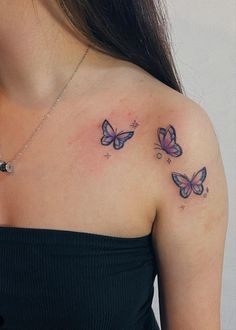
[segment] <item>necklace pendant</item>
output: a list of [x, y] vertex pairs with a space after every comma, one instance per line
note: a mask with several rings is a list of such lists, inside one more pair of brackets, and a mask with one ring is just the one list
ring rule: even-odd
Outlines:
[[14, 168], [13, 164], [9, 163], [11, 162], [0, 161], [0, 171], [2, 172], [6, 172], [10, 173], [13, 172]]

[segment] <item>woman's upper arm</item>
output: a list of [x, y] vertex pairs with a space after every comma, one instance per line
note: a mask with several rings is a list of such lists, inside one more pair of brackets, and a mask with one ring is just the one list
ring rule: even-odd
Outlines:
[[168, 111], [158, 117], [156, 128], [156, 169], [158, 173], [156, 178], [157, 216], [154, 222], [152, 235], [158, 270], [158, 279], [161, 323], [163, 330], [220, 330], [220, 305], [222, 272], [225, 240], [228, 220], [227, 215], [227, 190], [222, 162], [217, 140], [210, 121], [202, 108], [194, 102], [188, 102], [180, 108]]

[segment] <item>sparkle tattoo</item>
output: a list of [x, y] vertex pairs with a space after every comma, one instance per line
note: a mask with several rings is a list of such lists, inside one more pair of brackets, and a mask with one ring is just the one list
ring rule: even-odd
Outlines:
[[135, 129], [139, 126], [138, 122], [135, 120], [131, 123], [130, 127], [134, 128]]
[[103, 156], [106, 157], [108, 160], [111, 156], [112, 155], [108, 153]]

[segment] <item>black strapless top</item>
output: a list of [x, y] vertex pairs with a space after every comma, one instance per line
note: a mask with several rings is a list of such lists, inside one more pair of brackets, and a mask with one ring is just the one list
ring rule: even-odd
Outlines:
[[114, 237], [90, 233], [61, 230], [36, 228], [0, 227], [0, 329], [17, 330], [160, 330], [151, 307], [154, 291], [154, 280], [157, 273], [155, 258], [150, 234], [146, 236], [131, 238]]

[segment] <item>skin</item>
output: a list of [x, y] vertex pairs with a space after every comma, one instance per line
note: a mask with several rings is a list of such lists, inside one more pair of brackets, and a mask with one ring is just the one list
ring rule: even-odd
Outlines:
[[[165, 85], [134, 64], [118, 60], [91, 49], [52, 116], [34, 139], [32, 145], [15, 165], [16, 171], [13, 175], [0, 174], [0, 226], [51, 228], [94, 233], [120, 237], [137, 237], [147, 235], [152, 231], [152, 240], [159, 271], [158, 279], [162, 328], [166, 330], [220, 330], [220, 301], [223, 258], [227, 224], [227, 188], [218, 143], [211, 123], [204, 109], [192, 100]], [[9, 159], [19, 150], [50, 106], [87, 48], [83, 39], [77, 40], [51, 1], [47, 8], [42, 1], [36, 1], [37, 15], [31, 1], [0, 1], [0, 137], [2, 158]], [[205, 197], [192, 193], [186, 200], [180, 196], [179, 189], [170, 177], [172, 172], [184, 173], [190, 178], [204, 165], [207, 169], [207, 176], [204, 182], [204, 188], [209, 190]], [[171, 124], [176, 128], [177, 141], [184, 151], [180, 157], [174, 158], [159, 150], [153, 148], [157, 140], [157, 129]], [[121, 150], [115, 150], [112, 144], [105, 146], [101, 144], [102, 130], [101, 125], [106, 118], [117, 131], [134, 131], [133, 137], [127, 141]], [[135, 119], [140, 124], [135, 129], [130, 126]], [[159, 160], [156, 155], [160, 151], [163, 157]], [[108, 152], [111, 156], [105, 157]]]

